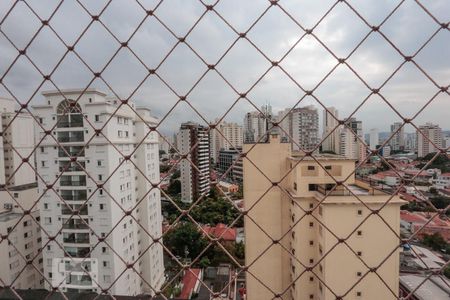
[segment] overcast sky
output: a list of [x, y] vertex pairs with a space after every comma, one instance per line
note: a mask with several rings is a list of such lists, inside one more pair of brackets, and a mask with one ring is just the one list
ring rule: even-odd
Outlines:
[[[248, 31], [249, 27], [270, 4], [265, 0], [222, 0], [213, 8], [238, 32], [248, 32], [247, 36], [270, 60], [279, 61], [304, 33], [278, 6], [271, 7], [255, 26]], [[381, 30], [405, 55], [413, 55], [440, 27], [414, 1], [407, 1], [381, 26]], [[305, 36], [280, 63], [283, 69], [306, 90], [312, 90], [338, 62], [313, 36]], [[312, 32], [338, 57], [347, 57], [370, 30], [345, 3], [339, 3]], [[382, 95], [404, 116], [410, 118], [439, 90], [411, 63], [406, 63], [381, 90]], [[372, 33], [347, 61], [366, 83], [375, 88], [379, 87], [404, 60], [379, 33]], [[247, 92], [272, 64], [245, 39], [240, 39], [217, 66], [218, 70], [238, 92]], [[350, 114], [371, 92], [345, 65], [340, 65], [313, 93], [325, 106], [336, 106], [342, 119]], [[238, 35], [214, 12], [208, 12], [186, 38], [187, 43], [209, 64], [215, 64]], [[222, 117], [238, 97], [236, 92], [212, 69], [186, 98], [207, 121]], [[208, 68], [185, 44], [180, 43], [156, 71], [177, 94], [185, 95]], [[305, 93], [279, 68], [274, 66], [248, 94], [248, 98], [258, 107], [269, 102], [275, 111], [295, 105]], [[127, 44], [149, 68], [156, 68], [164, 57], [179, 41], [153, 17], [149, 17]], [[148, 73], [138, 60], [126, 49], [122, 49], [102, 74], [103, 78], [120, 97], [127, 98]], [[440, 30], [427, 46], [422, 49], [414, 59], [439, 86], [448, 86], [450, 82], [450, 30]], [[83, 37], [76, 43], [75, 50], [93, 70], [100, 71], [120, 45], [98, 22], [94, 22]], [[153, 12], [177, 36], [183, 37], [206, 9], [199, 0], [164, 0]], [[145, 11], [133, 0], [114, 0], [99, 18], [120, 41], [127, 41], [146, 15]], [[72, 45], [92, 19], [76, 1], [65, 1], [49, 22], [67, 45]], [[132, 98], [140, 105], [147, 105], [156, 117], [163, 118], [179, 99], [158, 77], [150, 76]], [[23, 2], [19, 3], [1, 25], [1, 30], [20, 49], [24, 48], [41, 25], [39, 21]], [[44, 28], [27, 50], [27, 54], [44, 74], [48, 74], [65, 53], [66, 48], [49, 28]], [[23, 103], [28, 100], [42, 81], [42, 77], [25, 57], [21, 57], [2, 81]], [[74, 54], [70, 53], [52, 75], [53, 82], [60, 88], [85, 88], [94, 76]], [[363, 121], [364, 132], [374, 127], [385, 132], [393, 121], [401, 121], [397, 114], [378, 96], [372, 96], [354, 116]], [[333, 1], [317, 1], [281, 0], [280, 5], [305, 28], [312, 28], [332, 5]], [[413, 121], [418, 125], [428, 121], [438, 123], [445, 129], [450, 129], [450, 95], [442, 93]], [[348, 1], [370, 24], [377, 25], [394, 9], [398, 0]], [[173, 132], [181, 122], [191, 120], [203, 122], [193, 109], [181, 102], [160, 125], [163, 132]], [[422, 0], [423, 4], [441, 23], [450, 22], [450, 0]], [[0, 77], [18, 54], [14, 47], [0, 32]], [[26, 0], [42, 19], [48, 19], [59, 0]], [[255, 109], [245, 100], [241, 100], [231, 109], [224, 120], [242, 123], [244, 113]], [[107, 1], [80, 0], [93, 15], [99, 14]], [[15, 1], [0, 0], [0, 21]], [[32, 104], [42, 101], [41, 91], [56, 88], [47, 82], [32, 100]], [[313, 104], [318, 106], [322, 117], [322, 109], [316, 100], [308, 96], [298, 106]], [[113, 95], [100, 78], [91, 85]], [[153, 9], [158, 1], [140, 1], [147, 10]], [[4, 87], [0, 85], [0, 96], [10, 96]]]

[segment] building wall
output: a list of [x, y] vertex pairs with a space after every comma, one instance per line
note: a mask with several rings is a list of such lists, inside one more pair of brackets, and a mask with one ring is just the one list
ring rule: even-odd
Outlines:
[[322, 151], [332, 151], [339, 154], [339, 132], [338, 123], [337, 119], [339, 118], [338, 111], [335, 107], [327, 107], [328, 111], [324, 109], [323, 116], [323, 133], [322, 138], [325, 138], [322, 143]]
[[[355, 180], [354, 176], [348, 176], [354, 172], [355, 161], [332, 155], [316, 156], [320, 163], [289, 151], [289, 146], [278, 142], [275, 137], [270, 144], [256, 145], [247, 155], [269, 178], [267, 179], [244, 158], [244, 197], [245, 209], [250, 210], [245, 220], [246, 250], [246, 264], [251, 264], [249, 270], [253, 275], [247, 273], [247, 283], [248, 299], [272, 299], [276, 293], [283, 294], [281, 299], [303, 300], [310, 299], [335, 299], [335, 295], [320, 283], [319, 276], [337, 295], [342, 295], [359, 279], [358, 272], [362, 272], [361, 277], [367, 270], [356, 255], [342, 245], [335, 246], [337, 238], [347, 238], [360, 224], [369, 213], [365, 205], [373, 209], [380, 209], [391, 197]], [[361, 251], [361, 256], [371, 268], [382, 262], [390, 253], [390, 256], [378, 271], [387, 284], [389, 289], [373, 274], [369, 274], [344, 299], [395, 299], [398, 291], [399, 261], [397, 249], [400, 219], [399, 208], [404, 202], [397, 197], [393, 197], [379, 214], [387, 220], [394, 233], [376, 216], [370, 218], [346, 240], [355, 251]], [[319, 191], [317, 185], [325, 187], [336, 182], [335, 180], [343, 181], [350, 186], [359, 185], [360, 193], [357, 198], [342, 187], [336, 187], [336, 194], [330, 194], [324, 199], [326, 193]], [[288, 175], [280, 184], [285, 192], [277, 187], [272, 187], [272, 182], [279, 182], [281, 177], [292, 168]], [[305, 265], [311, 267], [311, 271], [305, 269]], [[244, 152], [252, 146], [246, 145]], [[309, 210], [313, 210], [311, 214], [304, 214]], [[280, 240], [275, 245], [272, 240]], [[361, 296], [357, 296], [357, 292], [361, 292]], [[257, 262], [252, 261], [258, 256]], [[270, 191], [264, 194], [271, 187]]]
[[[115, 295], [136, 295], [142, 293], [153, 293], [146, 283], [153, 284], [155, 289], [159, 288], [163, 271], [162, 252], [159, 246], [151, 248], [134, 267], [138, 273], [130, 269], [123, 272], [126, 266], [119, 256], [126, 262], [131, 262], [137, 259], [141, 251], [147, 251], [150, 241], [145, 236], [145, 231], [160, 235], [161, 217], [159, 192], [143, 197], [151, 184], [141, 179], [159, 180], [158, 135], [152, 131], [142, 143], [141, 140], [148, 131], [141, 118], [148, 124], [157, 122], [150, 115], [148, 110], [136, 108], [140, 118], [127, 105], [117, 109], [119, 102], [113, 99], [105, 98], [105, 94], [92, 89], [87, 91], [80, 97], [81, 90], [70, 90], [64, 91], [66, 97], [70, 99], [80, 98], [79, 103], [84, 117], [82, 126], [55, 129], [56, 136], [70, 132], [83, 132], [83, 138], [78, 141], [62, 141], [66, 149], [73, 150], [77, 147], [84, 147], [89, 140], [83, 154], [76, 160], [85, 165], [74, 164], [78, 169], [58, 168], [70, 159], [59, 154], [60, 150], [52, 138], [46, 137], [37, 153], [38, 170], [43, 179], [39, 181], [39, 189], [44, 192], [46, 184], [52, 184], [63, 170], [65, 178], [86, 178], [86, 183], [79, 186], [63, 184], [62, 178], [56, 182], [55, 186], [59, 194], [52, 191], [46, 192], [40, 203], [42, 224], [50, 234], [56, 234], [63, 226], [63, 234], [56, 237], [57, 241], [67, 249], [74, 247], [78, 249], [85, 248], [91, 251], [88, 258], [78, 258], [66, 259], [63, 251], [52, 241], [43, 249], [45, 275], [52, 279], [52, 284], [62, 283], [62, 289], [91, 290], [99, 291], [97, 287], [108, 288], [115, 281], [110, 290]], [[57, 107], [65, 98], [57, 92], [45, 92], [46, 104], [34, 107], [37, 116], [41, 117], [44, 128], [51, 128], [61, 116], [57, 116]], [[85, 205], [87, 211], [79, 217], [75, 216], [69, 221], [71, 212], [65, 213], [62, 209], [67, 205]], [[66, 284], [65, 277], [77, 274], [77, 276], [90, 275], [93, 280], [90, 284], [79, 285], [74, 280]], [[64, 241], [64, 234], [69, 235], [73, 233], [78, 236], [88, 233], [88, 242], [76, 242]], [[83, 260], [91, 266], [88, 274], [76, 265]], [[85, 193], [87, 194], [71, 201], [64, 193]], [[102, 134], [96, 135], [92, 127], [102, 128]], [[131, 214], [135, 219], [123, 215], [126, 210], [132, 210]], [[146, 225], [142, 228], [138, 225], [136, 219]], [[105, 238], [105, 242], [97, 243], [100, 238]], [[145, 282], [138, 276], [141, 271]], [[48, 238], [43, 236], [43, 243], [47, 242]], [[38, 139], [44, 134], [38, 131]], [[79, 226], [68, 222], [80, 222]], [[124, 159], [128, 154], [130, 161]], [[89, 235], [92, 230], [96, 235]]]
[[[286, 143], [271, 143], [267, 144], [257, 144], [248, 154], [248, 159], [244, 158], [243, 162], [244, 176], [244, 188], [245, 210], [252, 208], [248, 215], [244, 218], [245, 226], [246, 245], [245, 249], [246, 261], [247, 265], [253, 263], [249, 269], [250, 272], [256, 274], [259, 280], [268, 284], [269, 290], [249, 273], [247, 273], [247, 285], [248, 299], [271, 299], [273, 295], [270, 290], [272, 290], [277, 293], [281, 293], [284, 288], [282, 277], [280, 275], [284, 273], [282, 263], [282, 248], [278, 245], [272, 246], [264, 255], [261, 259], [255, 260], [264, 250], [272, 244], [272, 238], [277, 239], [281, 238], [282, 232], [282, 205], [281, 201], [271, 201], [276, 199], [281, 200], [281, 192], [278, 188], [271, 189], [268, 193], [264, 194], [272, 185], [272, 181], [279, 181], [285, 173], [288, 154], [290, 151], [290, 144]], [[249, 160], [254, 161], [261, 171], [269, 177], [270, 181], [265, 178], [255, 167]], [[244, 144], [243, 152], [247, 152], [254, 145]], [[265, 232], [270, 235], [270, 238], [263, 234], [256, 224], [260, 225]], [[256, 203], [260, 197], [259, 204]], [[264, 145], [264, 147], [259, 147], [259, 145]], [[267, 157], [272, 158], [267, 161]]]
[[181, 194], [181, 201], [188, 203], [195, 201], [201, 196], [209, 194], [210, 186], [210, 141], [208, 128], [195, 123], [188, 122], [181, 125], [180, 131], [178, 137], [181, 155], [187, 155], [187, 158], [181, 160], [180, 165]]
[[[25, 111], [19, 113], [14, 110], [16, 103], [13, 99], [0, 98], [0, 124], [3, 133], [0, 139], [0, 185], [5, 184], [9, 186], [15, 186], [28, 184], [36, 182], [35, 173], [33, 169], [35, 165], [34, 155], [32, 153], [34, 146], [34, 121], [30, 114]], [[29, 158], [29, 163], [23, 163], [21, 158]]]
[[[21, 289], [37, 289], [42, 288], [44, 284], [44, 280], [40, 273], [42, 271], [42, 256], [39, 252], [41, 245], [41, 231], [38, 223], [40, 219], [39, 215], [39, 211], [36, 206], [32, 207], [39, 197], [36, 186], [28, 187], [12, 187], [7, 190], [0, 190], [0, 235], [8, 235], [8, 240], [3, 240], [0, 244], [0, 279], [3, 284], [8, 285], [12, 284], [14, 288]], [[32, 209], [31, 215], [23, 215], [23, 209]], [[26, 260], [32, 260], [32, 265], [26, 265]], [[7, 209], [3, 208], [10, 207]]]
[[441, 128], [437, 125], [430, 123], [425, 124], [419, 127], [420, 132], [417, 130], [416, 134], [418, 157], [423, 157], [430, 153], [436, 152], [439, 150], [435, 147], [442, 148], [442, 132]]
[[293, 149], [298, 150], [311, 151], [318, 145], [319, 141], [319, 127], [318, 114], [317, 109], [313, 106], [308, 106], [300, 108], [296, 108], [292, 111], [290, 115], [291, 125], [291, 136], [293, 140]]

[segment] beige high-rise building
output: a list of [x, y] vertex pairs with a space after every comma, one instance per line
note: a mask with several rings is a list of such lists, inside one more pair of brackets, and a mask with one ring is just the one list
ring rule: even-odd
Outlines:
[[[15, 186], [19, 186], [29, 184], [36, 182], [36, 178], [34, 169], [35, 161], [33, 153], [34, 147], [34, 121], [31, 115], [25, 111], [18, 113], [14, 110], [18, 105], [16, 101], [6, 98], [0, 98], [0, 131], [3, 132], [0, 138], [0, 186], [5, 185], [10, 187]], [[23, 158], [28, 158], [28, 163], [23, 162]]]
[[[244, 198], [245, 208], [248, 212], [245, 221], [247, 279], [247, 300], [273, 299], [300, 300], [312, 299], [333, 300], [339, 295], [344, 299], [385, 300], [396, 299], [399, 286], [399, 243], [400, 205], [404, 202], [397, 197], [393, 197], [370, 187], [356, 180], [352, 173], [355, 167], [355, 161], [331, 154], [314, 155], [318, 162], [309, 157], [305, 158], [296, 152], [291, 152], [289, 143], [281, 143], [278, 136], [271, 136], [269, 143], [253, 145], [244, 144], [244, 152], [249, 151], [244, 159]], [[383, 220], [376, 215], [371, 215], [372, 210], [378, 210]], [[370, 268], [376, 268], [377, 274], [370, 272]], [[335, 187], [336, 181], [343, 183]], [[379, 278], [383, 278], [384, 284]]]
[[327, 107], [327, 110], [324, 110], [323, 115], [323, 134], [322, 138], [325, 138], [322, 143], [322, 151], [332, 151], [339, 154], [339, 137], [340, 139], [338, 124], [338, 110], [333, 107]]
[[[214, 163], [217, 163], [220, 150], [228, 150], [242, 147], [243, 141], [243, 126], [236, 123], [222, 122], [216, 125], [215, 129], [210, 131], [210, 146], [211, 158], [213, 158]], [[216, 123], [219, 121], [216, 119]]]
[[[0, 235], [9, 237], [0, 243], [0, 279], [1, 285], [11, 285], [17, 289], [38, 289], [44, 287], [43, 268], [43, 263], [42, 254], [40, 250], [42, 246], [41, 237], [41, 231], [38, 223], [40, 220], [38, 206], [34, 205], [40, 196], [37, 187], [36, 183], [13, 187], [0, 188]], [[24, 210], [30, 210], [30, 214], [23, 214]], [[33, 264], [27, 265], [27, 260]]]
[[436, 152], [439, 150], [435, 147], [442, 148], [442, 130], [439, 126], [432, 123], [427, 123], [419, 127], [420, 133], [418, 130], [416, 133], [417, 149], [417, 153], [418, 157], [423, 157], [430, 153]]

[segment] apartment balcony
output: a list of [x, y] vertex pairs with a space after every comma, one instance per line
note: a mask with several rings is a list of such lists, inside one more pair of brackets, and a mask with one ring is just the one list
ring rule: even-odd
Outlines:
[[60, 161], [59, 164], [59, 171], [62, 172], [73, 172], [84, 171], [85, 166], [85, 162], [84, 161], [76, 162], [68, 162]]
[[79, 156], [77, 157], [85, 156], [85, 154], [84, 147], [80, 146], [75, 146], [73, 147], [66, 147], [64, 152], [64, 150], [60, 148], [58, 151], [58, 157], [64, 157]]
[[82, 175], [78, 176], [66, 176], [62, 175], [60, 181], [60, 186], [86, 186], [86, 176]]
[[57, 125], [58, 128], [68, 128], [83, 127], [83, 116], [80, 114], [69, 114], [71, 115], [58, 116]]
[[64, 269], [65, 271], [74, 272], [90, 272], [92, 271], [91, 262], [89, 261], [80, 262], [76, 262], [71, 260], [72, 261], [66, 261], [64, 265]]
[[83, 244], [90, 244], [89, 233], [64, 233], [63, 236], [63, 241], [64, 243]]
[[91, 277], [88, 275], [71, 275], [67, 277], [66, 278], [66, 282], [64, 282], [68, 285], [69, 285], [90, 286], [93, 283]]
[[85, 190], [61, 190], [60, 193], [61, 198], [67, 201], [86, 201], [87, 199], [87, 191]]
[[87, 215], [88, 213], [88, 209], [86, 205], [85, 204], [82, 208], [81, 205], [74, 205], [71, 210], [70, 206], [64, 205], [63, 206], [61, 210], [62, 215], [77, 215], [75, 214], [82, 215]]
[[58, 132], [57, 135], [57, 141], [62, 143], [73, 142], [84, 142], [84, 132], [82, 131], [78, 131], [74, 132], [70, 131], [67, 131], [63, 132]]
[[77, 230], [78, 229], [89, 229], [89, 224], [88, 219], [84, 219], [83, 218], [84, 222], [81, 221], [81, 219], [75, 217], [67, 221], [67, 219], [62, 219], [62, 228], [65, 229]]
[[91, 251], [89, 247], [64, 247], [65, 253], [65, 257], [70, 257], [83, 258], [90, 257], [90, 251]]

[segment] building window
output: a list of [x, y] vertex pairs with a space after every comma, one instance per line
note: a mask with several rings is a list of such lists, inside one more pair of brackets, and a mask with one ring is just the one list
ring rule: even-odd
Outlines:
[[95, 122], [99, 122], [100, 118], [100, 116], [99, 115], [95, 115]]
[[313, 222], [309, 222], [309, 227], [313, 227], [314, 225], [314, 223]]
[[309, 243], [310, 246], [313, 246], [314, 245], [314, 241], [312, 240], [310, 240]]
[[326, 171], [327, 170], [331, 170], [332, 168], [332, 167], [328, 165], [329, 166], [325, 166]]
[[102, 161], [100, 160], [98, 160], [97, 163], [98, 166], [102, 166]]
[[361, 277], [362, 275], [362, 273], [361, 272], [357, 272], [357, 277]]
[[100, 210], [104, 210], [104, 204], [99, 204]]
[[361, 251], [357, 251], [357, 255], [360, 256], [362, 256], [362, 252]]
[[309, 279], [310, 282], [313, 282], [314, 281], [314, 277], [312, 276], [310, 276]]
[[317, 191], [317, 184], [309, 184], [308, 186], [308, 190], [311, 191]]
[[310, 264], [313, 264], [314, 263], [314, 259], [310, 258], [309, 261]]
[[357, 213], [360, 217], [362, 215], [362, 211], [363, 210], [359, 209], [358, 208]]
[[297, 190], [297, 184], [298, 183], [294, 182], [293, 188], [296, 192]]
[[362, 292], [358, 291], [357, 293], [356, 291], [356, 296], [359, 297], [363, 296], [362, 295]]
[[314, 170], [315, 170], [315, 166], [308, 166], [307, 169], [311, 171]]
[[360, 230], [358, 230], [357, 233], [358, 236], [362, 236], [362, 231]]

